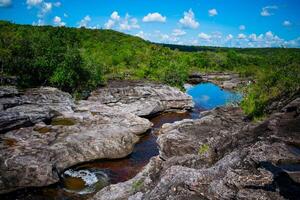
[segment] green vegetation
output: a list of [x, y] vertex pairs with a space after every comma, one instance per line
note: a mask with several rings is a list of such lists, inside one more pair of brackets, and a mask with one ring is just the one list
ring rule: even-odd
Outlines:
[[132, 185], [132, 190], [133, 192], [137, 192], [141, 190], [144, 184], [144, 180], [143, 179], [139, 179], [139, 180], [134, 181]]
[[181, 88], [191, 72], [228, 71], [238, 72], [241, 76], [255, 78], [256, 83], [245, 89], [247, 93], [242, 105], [246, 113], [251, 117], [255, 117], [263, 115], [265, 107], [273, 100], [283, 95], [292, 95], [300, 89], [300, 49], [294, 49], [271, 48], [261, 49], [249, 49], [181, 46], [173, 45], [160, 45], [151, 43], [138, 38], [110, 30], [95, 30], [45, 26], [41, 27], [26, 25], [18, 25], [0, 20], [0, 76], [17, 76], [19, 87], [28, 87], [44, 85], [53, 86], [72, 93], [77, 96], [92, 90], [112, 79], [141, 80], [145, 79], [164, 83]]
[[202, 144], [199, 149], [198, 151], [198, 155], [202, 155], [208, 152], [210, 147], [209, 146], [208, 144]]

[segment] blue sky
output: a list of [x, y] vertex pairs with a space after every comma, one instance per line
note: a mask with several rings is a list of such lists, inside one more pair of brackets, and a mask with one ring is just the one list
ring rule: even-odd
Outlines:
[[77, 27], [112, 29], [141, 37], [149, 41], [167, 43], [193, 45], [226, 46], [245, 47], [275, 47], [279, 46], [292, 47], [300, 47], [300, 4], [299, 0], [175, 0], [82, 0], [0, 0], [0, 20], [8, 20], [20, 24], [47, 25]]

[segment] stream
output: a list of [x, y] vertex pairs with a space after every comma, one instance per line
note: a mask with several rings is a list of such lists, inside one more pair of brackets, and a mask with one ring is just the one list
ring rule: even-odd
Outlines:
[[78, 165], [66, 170], [62, 175], [61, 181], [59, 183], [45, 187], [37, 188], [28, 188], [20, 190], [7, 194], [0, 198], [4, 200], [13, 199], [19, 199], [34, 200], [38, 199], [61, 200], [69, 200], [86, 199], [107, 185], [126, 181], [134, 177], [149, 162], [150, 158], [159, 154], [159, 153], [156, 141], [159, 129], [164, 123], [171, 123], [185, 119], [196, 119], [200, 117], [200, 112], [206, 110], [212, 109], [219, 106], [230, 104], [234, 104], [240, 102], [242, 98], [241, 94], [221, 89], [220, 87], [211, 83], [204, 83], [193, 86], [189, 85], [185, 86], [187, 94], [191, 95], [195, 104], [195, 106], [193, 110], [185, 112], [170, 112], [162, 113], [149, 119], [153, 123], [153, 127], [146, 133], [142, 137], [140, 141], [136, 144], [132, 153], [126, 157], [121, 159], [109, 160], [102, 159], [86, 163], [82, 163]]

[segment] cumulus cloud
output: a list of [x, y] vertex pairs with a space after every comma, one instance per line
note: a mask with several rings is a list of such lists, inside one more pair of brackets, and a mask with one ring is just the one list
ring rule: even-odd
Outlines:
[[119, 13], [115, 11], [110, 15], [112, 16], [110, 16], [112, 20], [118, 21], [120, 18], [119, 14], [117, 14]]
[[273, 15], [275, 14], [270, 11], [277, 9], [278, 9], [278, 6], [274, 5], [273, 6], [269, 6], [263, 7], [260, 14], [262, 14], [260, 15], [266, 17], [269, 16]]
[[8, 7], [12, 5], [12, 0], [0, 0], [0, 7]]
[[57, 16], [55, 16], [53, 20], [54, 24], [58, 26], [65, 26], [66, 24], [66, 23], [62, 21], [61, 17]]
[[148, 34], [144, 33], [144, 31], [140, 31], [136, 34], [134, 35], [143, 39], [147, 39], [147, 35]]
[[202, 32], [202, 33], [199, 34], [198, 37], [203, 40], [210, 40], [211, 38], [211, 36]]
[[43, 17], [52, 10], [53, 4], [49, 2], [44, 2], [42, 5], [42, 6], [38, 14], [38, 17], [42, 18]]
[[228, 34], [226, 37], [226, 41], [229, 41], [233, 39], [233, 35], [232, 34]]
[[43, 1], [44, 0], [27, 0], [26, 3], [29, 9], [30, 7], [31, 9], [31, 7], [40, 5]]
[[246, 37], [246, 35], [244, 34], [238, 34], [238, 37], [236, 38], [241, 39], [245, 39]]
[[104, 27], [107, 29], [112, 29], [117, 26], [118, 26], [119, 30], [126, 31], [128, 31], [134, 29], [139, 29], [140, 27], [136, 18], [133, 18], [128, 14], [123, 18], [119, 15], [117, 11], [114, 11], [111, 15], [109, 20], [104, 24]]
[[244, 25], [240, 25], [239, 28], [239, 30], [243, 31], [246, 30], [246, 26]]
[[88, 28], [89, 26], [90, 20], [91, 22], [91, 17], [88, 15], [87, 15], [81, 20], [80, 21], [78, 24], [79, 24], [79, 27], [84, 27]]
[[43, 19], [38, 19], [38, 21], [37, 22], [33, 22], [32, 25], [35, 26], [41, 26], [45, 25], [45, 23]]
[[156, 12], [154, 13], [149, 13], [148, 15], [144, 16], [142, 21], [145, 22], [166, 22], [166, 17], [161, 15], [160, 13]]
[[173, 36], [177, 37], [182, 36], [186, 34], [186, 32], [181, 29], [174, 29], [172, 33]]
[[210, 9], [208, 12], [210, 17], [211, 15], [212, 17], [218, 15], [218, 13], [216, 9]]
[[283, 26], [288, 27], [292, 25], [292, 23], [290, 21], [286, 20], [282, 23]]
[[115, 21], [111, 19], [109, 19], [104, 25], [105, 28], [108, 29], [112, 29], [114, 27], [115, 23]]
[[138, 24], [138, 20], [135, 18], [130, 18], [132, 17], [128, 14], [126, 14], [125, 19], [122, 19], [119, 24], [119, 29], [124, 31], [128, 31], [132, 29], [138, 29], [141, 27]]
[[195, 29], [199, 27], [199, 23], [195, 20], [195, 15], [191, 8], [188, 12], [184, 12], [184, 17], [179, 20], [179, 22], [184, 28], [188, 28]]

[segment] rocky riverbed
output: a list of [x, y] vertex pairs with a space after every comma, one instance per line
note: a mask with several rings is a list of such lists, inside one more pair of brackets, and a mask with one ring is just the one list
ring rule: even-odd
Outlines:
[[202, 118], [194, 120], [186, 120], [164, 125], [160, 131], [158, 141], [160, 152], [159, 156], [152, 158], [149, 164], [134, 178], [126, 182], [106, 187], [90, 199], [95, 200], [126, 199], [197, 199], [298, 199], [300, 192], [299, 170], [300, 156], [300, 97], [292, 101], [281, 110], [259, 123], [252, 123], [248, 122], [240, 109], [231, 107], [219, 108], [202, 113]]
[[[151, 85], [146, 84], [142, 85], [114, 88], [109, 97], [123, 102], [123, 106], [107, 104], [107, 89], [100, 89], [91, 95], [88, 100], [83, 100], [75, 103], [70, 95], [54, 88], [45, 87], [30, 89], [20, 92], [14, 87], [0, 87], [1, 105], [0, 122], [1, 126], [0, 145], [0, 194], [27, 187], [37, 187], [49, 185], [58, 182], [63, 171], [68, 168], [77, 164], [98, 159], [113, 159], [125, 157], [132, 152], [134, 146], [145, 132], [151, 128], [152, 124], [148, 119], [142, 118], [137, 115], [150, 115], [170, 109], [190, 109], [193, 105], [192, 99], [177, 89], [162, 85]], [[135, 110], [129, 111], [125, 103], [137, 105], [140, 110], [149, 110], [142, 113]], [[131, 95], [130, 91], [137, 95]]]
[[[90, 197], [91, 200], [130, 199], [171, 199], [298, 199], [300, 191], [300, 97], [296, 95], [293, 99], [285, 100], [278, 109], [273, 109], [271, 115], [262, 122], [250, 122], [239, 107], [222, 107], [200, 113], [200, 119], [185, 119], [172, 123], [163, 124], [158, 131], [158, 142], [159, 155], [152, 158], [148, 164], [134, 177], [124, 182], [109, 185]], [[0, 122], [1, 126], [0, 145], [0, 192], [5, 198], [5, 193], [23, 188], [45, 186], [58, 182], [62, 177], [63, 172], [78, 164], [105, 158], [113, 159], [125, 157], [131, 153], [143, 134], [154, 125], [146, 118], [142, 118], [169, 111], [189, 110], [194, 106], [191, 97], [176, 89], [165, 85], [134, 83], [125, 86], [121, 83], [114, 83], [105, 88], [101, 88], [93, 92], [87, 100], [75, 102], [70, 95], [53, 88], [38, 88], [20, 91], [13, 87], [0, 87]]]

